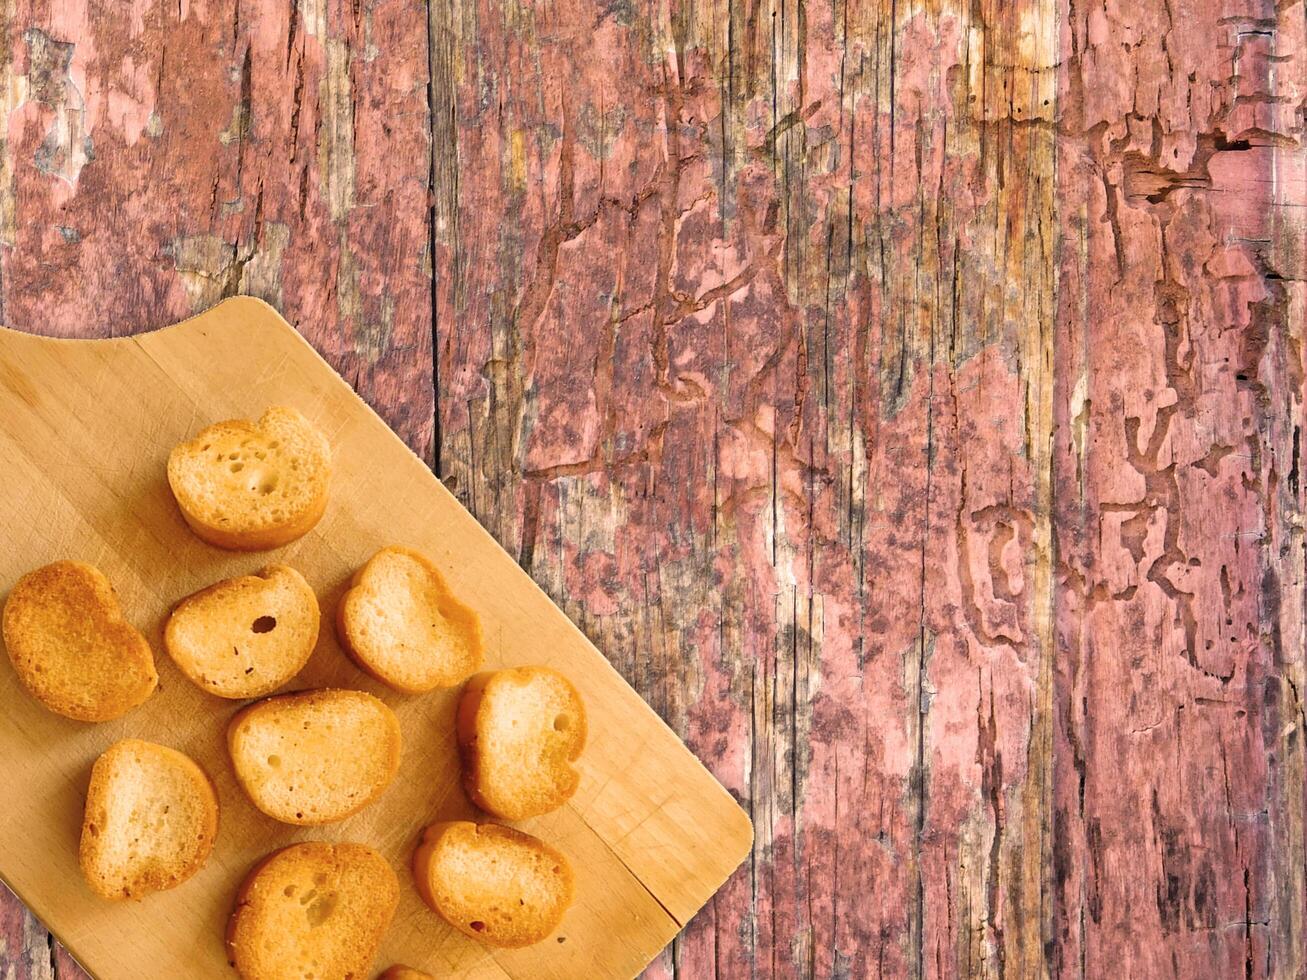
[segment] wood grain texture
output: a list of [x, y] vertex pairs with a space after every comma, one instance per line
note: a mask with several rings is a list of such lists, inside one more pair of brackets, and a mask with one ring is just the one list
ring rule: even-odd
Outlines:
[[[1054, 250], [1053, 11], [1033, 4], [968, 4], [961, 9], [793, 4], [639, 9], [564, 3], [530, 10], [483, 2], [462, 10], [454, 51], [476, 32], [507, 43], [480, 45], [457, 107], [460, 174], [494, 175], [459, 184], [458, 242], [437, 311], [454, 324], [438, 350], [446, 479], [620, 667], [750, 805], [758, 833], [750, 875], [735, 878], [670, 951], [653, 975], [896, 976], [1038, 970], [1052, 913], [1046, 815], [1052, 764], [1050, 496]], [[528, 64], [542, 83], [516, 83]]]
[[1058, 679], [1056, 792], [1057, 969], [1091, 974], [1288, 977], [1304, 973], [1303, 622], [1302, 450], [1304, 222], [1302, 3], [1167, 4], [1141, 3], [1129, 18], [1072, 4], [1065, 12], [1062, 121], [1071, 135], [1059, 148], [1059, 202], [1064, 240], [1060, 261], [1056, 478]]
[[650, 976], [1299, 976], [1304, 964], [1304, 545], [1302, 520], [1304, 4], [1290, 0], [723, 0], [719, 3], [243, 0], [126, 5], [132, 15], [16, 0], [6, 9], [8, 140], [0, 155], [0, 294], [5, 322], [22, 329], [92, 336], [156, 326], [237, 290], [268, 297], [352, 381], [750, 809], [758, 832], [753, 859], [650, 970]]

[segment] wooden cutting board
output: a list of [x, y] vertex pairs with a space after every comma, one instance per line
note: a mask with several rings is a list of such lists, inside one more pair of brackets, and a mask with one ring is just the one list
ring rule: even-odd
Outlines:
[[[738, 865], [751, 848], [752, 828], [743, 811], [601, 655], [412, 453], [275, 311], [257, 300], [239, 297], [174, 327], [138, 337], [96, 341], [49, 340], [0, 329], [0, 595], [30, 569], [60, 558], [84, 559], [102, 568], [116, 587], [128, 618], [152, 639], [161, 689], [145, 704], [118, 721], [89, 726], [54, 716], [25, 695], [6, 659], [0, 659], [0, 775], [6, 798], [0, 810], [0, 874], [91, 972], [103, 978], [230, 976], [221, 939], [236, 889], [249, 868], [271, 849], [308, 839], [365, 841], [385, 854], [401, 877], [402, 901], [374, 969], [400, 961], [440, 976], [560, 978], [628, 977], [652, 960]], [[562, 670], [583, 693], [591, 724], [579, 793], [563, 810], [517, 825], [564, 850], [577, 873], [577, 899], [554, 938], [522, 950], [488, 950], [449, 928], [421, 902], [411, 884], [408, 861], [421, 828], [430, 821], [477, 816], [461, 790], [452, 729], [456, 692], [402, 696], [370, 680], [342, 654], [329, 623], [349, 577], [376, 549], [393, 542], [415, 547], [430, 556], [483, 621], [489, 668], [538, 662]], [[368, 690], [396, 709], [406, 738], [400, 774], [378, 802], [346, 821], [320, 828], [291, 828], [265, 817], [248, 803], [233, 778], [224, 747], [224, 727], [241, 704], [208, 696], [190, 685], [162, 651], [161, 628], [172, 606], [189, 593], [222, 578], [253, 571], [276, 559], [300, 569], [319, 594], [325, 627], [310, 663], [287, 689], [339, 686]], [[217, 419], [255, 416], [275, 402], [293, 405], [320, 426], [334, 445], [336, 465], [329, 510], [314, 532], [285, 548], [262, 554], [230, 554], [205, 545], [188, 531], [167, 488], [164, 463], [172, 446]], [[192, 754], [213, 776], [222, 805], [219, 841], [205, 869], [181, 887], [137, 902], [111, 903], [93, 897], [80, 878], [75, 856], [90, 766], [104, 747], [127, 735], [156, 741]]]

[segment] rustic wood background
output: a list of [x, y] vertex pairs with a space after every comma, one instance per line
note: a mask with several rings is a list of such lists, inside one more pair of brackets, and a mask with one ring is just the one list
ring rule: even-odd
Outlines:
[[[273, 302], [400, 432], [750, 809], [758, 832], [752, 859], [649, 970], [650, 977], [1300, 977], [1307, 971], [1303, 450], [1306, 16], [1300, 0], [403, 0], [1, 0], [0, 320], [20, 330], [100, 337], [163, 326], [239, 292]], [[0, 905], [0, 959], [6, 979], [82, 975], [11, 897]]]

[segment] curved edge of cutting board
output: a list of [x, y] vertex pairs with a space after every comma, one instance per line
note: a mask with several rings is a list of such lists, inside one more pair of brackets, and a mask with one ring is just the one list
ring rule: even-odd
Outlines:
[[[407, 503], [425, 510], [457, 539], [471, 543], [483, 574], [511, 583], [519, 621], [528, 611], [544, 635], [538, 645], [555, 644], [590, 653], [586, 663], [589, 686], [603, 690], [599, 713], [608, 712], [610, 732], [622, 725], [640, 733], [640, 744], [593, 745], [586, 752], [598, 754], [603, 780], [591, 779], [568, 807], [619, 860], [679, 928], [684, 926], [748, 855], [753, 847], [753, 825], [739, 804], [520, 566], [460, 504], [427, 467], [330, 366], [270, 305], [252, 297], [235, 297], [182, 322], [146, 333], [96, 340], [43, 337], [0, 328], [0, 384], [33, 406], [42, 399], [37, 388], [14, 367], [12, 357], [42, 347], [60, 357], [43, 359], [51, 371], [75, 352], [95, 360], [94, 370], [110, 370], [118, 354], [139, 360], [142, 351], [157, 370], [186, 392], [198, 421], [213, 421], [232, 409], [213, 394], [254, 379], [272, 391], [280, 374], [295, 373], [345, 425], [367, 427], [354, 441], [365, 439], [383, 465], [401, 468]], [[186, 389], [196, 363], [212, 364], [212, 372]], [[672, 843], [693, 852], [693, 874], [689, 856], [669, 852]], [[675, 772], [675, 786], [661, 785], [660, 775]], [[641, 950], [645, 965], [662, 947]], [[503, 964], [507, 975], [520, 975], [507, 960]], [[482, 596], [488, 604], [505, 601], [501, 596]], [[82, 961], [74, 938], [70, 950]], [[54, 911], [34, 906], [39, 916]], [[632, 787], [642, 793], [632, 803]]]
[[205, 328], [222, 325], [227, 325], [239, 329], [238, 325], [227, 317], [213, 317], [216, 312], [231, 307], [245, 315], [252, 309], [257, 309], [260, 316], [271, 315], [298, 336], [298, 332], [286, 322], [279, 312], [264, 300], [250, 296], [235, 296], [221, 301], [209, 309], [173, 323], [130, 333], [96, 338], [53, 336], [21, 330], [0, 323], [0, 345], [7, 344], [55, 345], [70, 348], [91, 348], [108, 349], [132, 346], [147, 337], [166, 335], [175, 331], [183, 331], [198, 324]]

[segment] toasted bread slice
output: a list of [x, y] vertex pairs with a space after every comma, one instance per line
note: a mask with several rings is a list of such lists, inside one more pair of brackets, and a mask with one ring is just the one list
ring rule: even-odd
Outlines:
[[576, 791], [580, 776], [571, 764], [579, 758], [587, 737], [586, 713], [581, 698], [569, 681], [559, 673], [546, 667], [528, 666], [478, 674], [469, 681], [459, 702], [456, 725], [466, 791], [477, 806], [503, 819], [517, 820], [551, 811], [565, 803]]
[[302, 536], [318, 522], [326, 507], [332, 454], [327, 439], [293, 408], [273, 406], [256, 422], [229, 420], [206, 427], [196, 437], [173, 448], [167, 467], [169, 483], [186, 521], [201, 539], [218, 547], [236, 550], [263, 550], [280, 547]]
[[403, 692], [420, 693], [439, 687], [454, 687], [479, 668], [483, 657], [480, 623], [475, 613], [452, 595], [439, 571], [421, 554], [399, 546], [380, 550], [355, 574], [351, 587], [340, 603], [337, 622], [340, 641], [360, 667], [381, 681]]
[[219, 808], [215, 790], [206, 773], [189, 757], [173, 749], [140, 740], [125, 739], [110, 746], [94, 763], [85, 808], [79, 852], [80, 867], [93, 891], [108, 899], [138, 898], [146, 894], [175, 887], [195, 874], [204, 864], [216, 840]]
[[92, 565], [75, 561], [59, 561], [28, 573], [15, 585], [4, 606], [2, 631], [5, 647], [22, 684], [30, 694], [53, 712], [81, 721], [95, 722], [118, 718], [147, 699], [158, 684], [151, 648], [143, 636], [124, 620], [114, 590], [103, 573]]
[[378, 976], [377, 980], [436, 980], [432, 975], [404, 965], [397, 964], [390, 967]]
[[168, 653], [187, 677], [202, 689], [224, 698], [239, 699], [262, 697], [289, 681], [307, 663], [318, 638], [320, 615], [316, 595], [300, 573], [286, 565], [274, 564], [255, 575], [227, 579], [184, 598], [171, 615], [163, 637]]
[[573, 875], [567, 860], [557, 850], [529, 835], [504, 826], [460, 821], [434, 824], [428, 827], [412, 860], [417, 889], [429, 906], [458, 930], [477, 940], [495, 946], [520, 947], [541, 941], [557, 928], [573, 897]]
[[401, 751], [401, 732], [395, 713], [379, 699], [360, 691], [328, 689], [278, 696], [255, 703], [236, 714], [228, 727], [228, 747], [238, 781], [258, 809], [277, 820], [298, 825], [316, 825], [344, 819], [368, 805], [386, 788], [398, 770]]
[[399, 884], [394, 871], [379, 853], [362, 844], [305, 842], [272, 853], [255, 866], [242, 884], [227, 930], [228, 959], [244, 980], [340, 980], [344, 978], [364, 980], [399, 903]]

